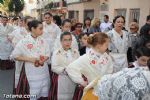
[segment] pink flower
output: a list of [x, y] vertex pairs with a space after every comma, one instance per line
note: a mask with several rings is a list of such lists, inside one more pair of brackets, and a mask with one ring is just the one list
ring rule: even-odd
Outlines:
[[92, 64], [96, 64], [96, 61], [94, 60], [91, 61]]
[[27, 44], [27, 48], [30, 49], [32, 49], [33, 48], [33, 44]]

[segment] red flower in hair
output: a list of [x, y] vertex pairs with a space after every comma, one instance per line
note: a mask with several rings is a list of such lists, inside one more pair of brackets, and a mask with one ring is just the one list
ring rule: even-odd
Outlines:
[[92, 64], [96, 64], [96, 61], [94, 60], [91, 61]]
[[33, 44], [28, 44], [27, 47], [28, 49], [32, 49], [33, 48]]

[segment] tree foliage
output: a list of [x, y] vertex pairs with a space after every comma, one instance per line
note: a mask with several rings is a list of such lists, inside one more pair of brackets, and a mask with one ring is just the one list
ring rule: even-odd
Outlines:
[[21, 12], [24, 8], [24, 0], [10, 0], [8, 7], [10, 12], [15, 12], [17, 14]]

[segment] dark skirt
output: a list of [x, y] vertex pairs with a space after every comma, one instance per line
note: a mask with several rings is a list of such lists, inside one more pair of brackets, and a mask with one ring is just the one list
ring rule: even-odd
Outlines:
[[[25, 69], [25, 64], [23, 64], [22, 69], [20, 75], [19, 81], [16, 89], [14, 89], [14, 92], [15, 94], [24, 96], [25, 95], [29, 95], [30, 94], [29, 90], [30, 92], [29, 87], [29, 85], [26, 74]], [[25, 98], [20, 98], [22, 99], [18, 98], [15, 100], [31, 100], [28, 98], [29, 99]]]
[[[81, 100], [83, 93], [83, 91], [84, 87], [80, 85], [77, 85], [74, 93], [73, 100]], [[86, 77], [82, 74], [82, 77], [84, 81], [88, 81]]]
[[50, 72], [51, 74], [51, 86], [49, 92], [48, 100], [57, 100], [58, 98], [57, 99], [58, 87], [58, 75], [56, 73], [52, 72]]
[[81, 100], [83, 93], [83, 89], [85, 88], [79, 85], [77, 85], [74, 93], [73, 100]]
[[0, 58], [0, 69], [3, 70], [11, 69], [15, 67], [15, 62], [10, 60], [1, 60]]

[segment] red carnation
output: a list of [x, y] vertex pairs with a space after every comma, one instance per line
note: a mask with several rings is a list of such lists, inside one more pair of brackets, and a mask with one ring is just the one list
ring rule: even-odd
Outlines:
[[91, 61], [92, 64], [96, 64], [96, 61], [94, 60]]
[[33, 48], [33, 44], [28, 44], [27, 47], [28, 49], [32, 49]]
[[40, 58], [41, 62], [42, 61], [44, 60], [44, 56], [41, 55]]

